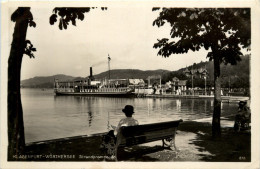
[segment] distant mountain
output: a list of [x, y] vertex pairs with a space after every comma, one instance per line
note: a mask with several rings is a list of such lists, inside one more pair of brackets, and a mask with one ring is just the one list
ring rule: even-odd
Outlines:
[[22, 87], [26, 87], [39, 88], [52, 88], [54, 84], [54, 79], [59, 79], [61, 81], [73, 80], [76, 77], [64, 75], [62, 74], [57, 74], [59, 75], [49, 76], [36, 76], [36, 77], [24, 80], [21, 81], [21, 83]]
[[[221, 64], [221, 79], [222, 87], [249, 88], [250, 84], [250, 57], [251, 56], [247, 55], [242, 57], [242, 61], [235, 65], [227, 65]], [[170, 81], [173, 77], [177, 77], [181, 80], [188, 80], [187, 86], [190, 87], [192, 82], [190, 77], [186, 77], [183, 72], [186, 68], [186, 67], [180, 69], [176, 71], [170, 71], [161, 69], [155, 70], [144, 70], [146, 71], [135, 69], [115, 69], [110, 71], [110, 79], [142, 79], [146, 80], [148, 76], [157, 75], [162, 75], [162, 83]], [[44, 77], [36, 77], [20, 81], [23, 87], [46, 88], [52, 88], [53, 86], [54, 79], [58, 79], [60, 81], [85, 80], [89, 77], [76, 77], [59, 74], [59, 75], [50, 76]], [[208, 72], [207, 82], [207, 86], [214, 86], [214, 66], [212, 61], [208, 61], [210, 62], [205, 62], [195, 63], [192, 65], [188, 66], [187, 69], [192, 70], [203, 68], [204, 69], [205, 67]], [[194, 86], [204, 87], [205, 83], [203, 78], [194, 78]], [[109, 72], [108, 71], [98, 74], [94, 75], [94, 79], [103, 79], [108, 78]]]
[[[135, 69], [113, 69], [115, 70], [110, 70], [110, 78], [113, 79], [146, 79], [149, 77], [147, 76], [158, 75], [162, 75], [163, 73], [167, 73], [171, 71], [167, 70], [160, 69], [156, 70], [144, 70], [146, 71]], [[108, 78], [109, 74], [109, 72], [107, 71], [102, 73], [93, 76], [97, 79], [99, 79]]]
[[[85, 80], [88, 78], [86, 77], [76, 77], [59, 74], [59, 75], [50, 76], [44, 77], [36, 77], [24, 80], [21, 81], [21, 83], [22, 87], [41, 88], [51, 88], [53, 87], [54, 79], [58, 79], [60, 81], [64, 81], [81, 80]], [[129, 78], [142, 79], [147, 79], [148, 76], [155, 75], [162, 75], [163, 73], [167, 73], [171, 71], [161, 69], [157, 70], [149, 70], [145, 71], [134, 69], [116, 69], [114, 70], [110, 70], [110, 78], [113, 79], [125, 79]], [[108, 78], [109, 74], [108, 71], [107, 71], [96, 75], [94, 75], [95, 79], [103, 79]]]

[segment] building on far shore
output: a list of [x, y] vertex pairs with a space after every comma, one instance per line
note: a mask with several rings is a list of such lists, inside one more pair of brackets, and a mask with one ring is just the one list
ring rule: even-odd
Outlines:
[[143, 79], [129, 79], [129, 86], [132, 87], [144, 87], [145, 85], [145, 83]]
[[187, 80], [180, 80], [176, 77], [175, 76], [172, 80], [170, 86], [171, 84], [172, 92], [178, 95], [181, 95], [184, 91], [186, 94], [187, 86]]

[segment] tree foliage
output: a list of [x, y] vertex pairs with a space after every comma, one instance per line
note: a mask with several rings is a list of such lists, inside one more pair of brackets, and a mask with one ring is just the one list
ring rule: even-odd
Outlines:
[[[159, 48], [158, 54], [164, 57], [168, 57], [173, 54], [181, 54], [186, 53], [189, 51], [199, 51], [202, 47], [206, 50], [210, 50], [206, 56], [211, 60], [213, 60], [214, 66], [214, 109], [212, 121], [212, 137], [220, 137], [221, 133], [220, 121], [221, 111], [221, 91], [220, 68], [221, 63], [236, 65], [238, 61], [241, 61], [242, 51], [241, 53], [241, 48], [250, 48], [251, 40], [251, 35], [250, 8], [163, 8], [158, 17], [152, 24], [159, 27], [163, 26], [166, 22], [170, 24], [171, 28], [170, 35], [171, 39], [167, 38], [159, 39], [157, 43], [154, 44], [153, 48]], [[159, 9], [153, 7], [153, 11]]]
[[36, 23], [33, 20], [33, 16], [29, 9], [31, 8], [28, 7], [19, 7], [11, 16], [11, 21], [15, 22], [22, 16], [28, 20], [29, 26], [31, 26], [36, 27]]
[[[170, 23], [171, 27], [170, 36], [173, 39], [163, 38], [154, 44], [154, 48], [160, 48], [158, 55], [162, 55], [163, 57], [167, 57], [173, 54], [187, 53], [189, 50], [193, 51], [197, 51], [203, 48], [207, 50], [210, 49], [217, 51], [220, 62], [235, 64], [241, 60], [242, 53], [241, 52], [241, 48], [250, 47], [251, 42], [250, 37], [251, 36], [250, 29], [250, 8], [163, 8], [158, 17], [153, 23], [153, 25], [162, 26], [167, 22]], [[207, 56], [210, 60], [214, 59], [213, 51], [210, 51]]]
[[[36, 27], [36, 23], [34, 22], [32, 13], [30, 12], [30, 8], [28, 7], [19, 7], [11, 16], [11, 21], [15, 22], [19, 22], [21, 19], [25, 19], [29, 26], [34, 28]], [[30, 40], [25, 40], [25, 42], [23, 42], [20, 44], [19, 44], [24, 50], [24, 54], [28, 55], [30, 58], [34, 58], [34, 56], [33, 52], [36, 52], [36, 48], [33, 47], [33, 45]], [[17, 32], [17, 34], [21, 33], [22, 32]]]
[[[55, 25], [53, 24], [58, 21], [58, 16], [60, 17], [59, 20], [59, 25], [58, 25], [60, 30], [64, 29], [62, 28], [66, 29], [70, 22], [71, 22], [72, 25], [76, 26], [76, 21], [77, 19], [83, 21], [85, 17], [84, 18], [84, 13], [88, 13], [91, 9], [94, 9], [98, 7], [81, 7], [83, 8], [75, 7], [62, 7], [60, 8], [55, 8], [53, 9], [53, 13], [50, 17], [49, 22], [51, 25]], [[107, 7], [101, 7], [101, 10], [107, 10]]]
[[24, 52], [24, 54], [28, 55], [30, 58], [34, 58], [34, 56], [33, 52], [36, 52], [36, 48], [33, 47], [33, 45], [30, 40], [26, 40], [25, 42], [26, 44]]

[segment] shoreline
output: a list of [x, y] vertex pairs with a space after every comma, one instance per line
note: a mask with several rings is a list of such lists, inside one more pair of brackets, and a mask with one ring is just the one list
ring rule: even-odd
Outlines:
[[[178, 98], [182, 99], [180, 98], [189, 99], [214, 99], [214, 95], [182, 95], [166, 94], [149, 94], [145, 95], [141, 95], [139, 96], [146, 98], [144, 97], [153, 98]], [[235, 102], [243, 100], [249, 100], [249, 97], [247, 96], [221, 96], [222, 101], [226, 101]], [[138, 94], [135, 95], [138, 97]]]

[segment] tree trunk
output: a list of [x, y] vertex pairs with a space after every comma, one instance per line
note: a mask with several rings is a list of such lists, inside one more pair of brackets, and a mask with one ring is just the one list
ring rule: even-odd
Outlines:
[[22, 59], [24, 53], [26, 36], [28, 25], [28, 12], [30, 12], [30, 8], [18, 8], [18, 10], [21, 9], [17, 16], [15, 20], [16, 22], [13, 35], [13, 41], [12, 41], [10, 54], [8, 62], [8, 160], [12, 160], [16, 159], [19, 154], [22, 154], [25, 144], [24, 127], [23, 118], [23, 114], [21, 101], [20, 86], [20, 79]]
[[213, 138], [218, 138], [221, 136], [220, 115], [221, 117], [221, 89], [220, 72], [220, 62], [219, 57], [215, 55], [214, 60], [214, 95], [214, 109], [212, 123], [212, 134]]

